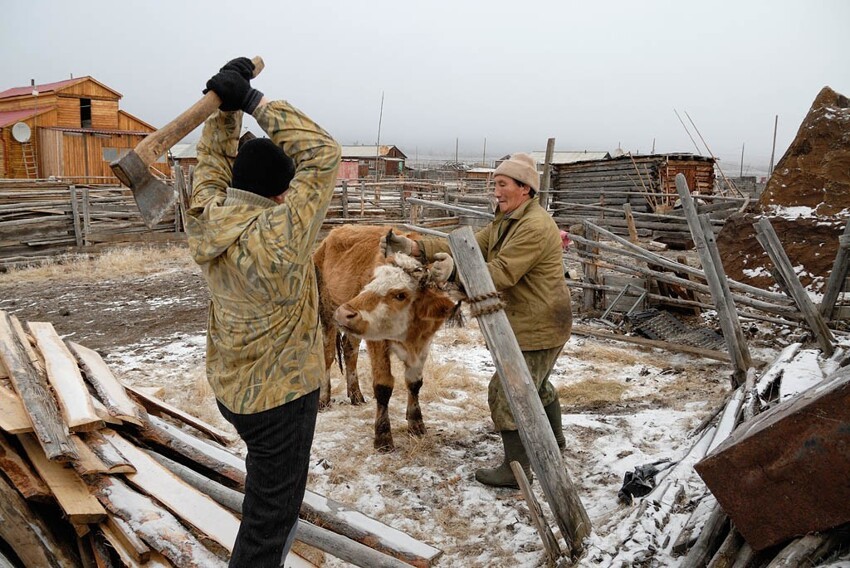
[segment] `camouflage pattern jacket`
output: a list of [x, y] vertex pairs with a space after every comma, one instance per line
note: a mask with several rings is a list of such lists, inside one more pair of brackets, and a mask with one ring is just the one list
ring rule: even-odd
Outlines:
[[319, 326], [316, 276], [311, 253], [333, 192], [340, 155], [340, 148], [329, 134], [289, 103], [275, 100], [254, 110], [254, 117], [273, 142], [277, 143], [295, 161], [296, 171], [282, 205], [252, 193], [228, 187], [239, 138], [243, 113], [218, 111], [206, 121], [198, 148], [198, 164], [194, 172], [194, 186], [186, 222], [191, 254], [201, 267], [211, 295], [207, 340], [207, 376], [217, 399], [232, 412], [243, 414], [257, 413], [285, 404], [317, 389], [324, 370], [321, 330]]
[[[572, 321], [570, 297], [564, 276], [563, 259], [559, 229], [550, 215], [540, 206], [538, 198], [534, 197], [507, 214], [498, 211], [494, 220], [474, 234], [496, 289], [506, 304], [505, 312], [522, 351], [548, 349], [564, 345], [570, 336]], [[446, 239], [424, 239], [418, 243], [429, 260], [438, 252], [451, 252]]]

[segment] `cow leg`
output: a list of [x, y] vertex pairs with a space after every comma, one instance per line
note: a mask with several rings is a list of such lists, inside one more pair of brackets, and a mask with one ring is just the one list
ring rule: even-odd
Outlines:
[[423, 384], [422, 375], [422, 364], [418, 364], [406, 367], [405, 374], [405, 379], [408, 392], [408, 399], [406, 416], [408, 423], [408, 433], [414, 436], [421, 437], [427, 432], [424, 423], [419, 402], [419, 392]]
[[356, 370], [359, 351], [360, 339], [349, 334], [345, 334], [343, 342], [343, 357], [345, 364], [345, 374], [347, 389], [347, 393], [352, 405], [358, 405], [364, 403], [365, 399], [360, 389], [359, 381]]
[[334, 325], [327, 325], [324, 320], [322, 322], [323, 332], [325, 372], [320, 383], [320, 395], [319, 406], [321, 410], [330, 406], [330, 371], [335, 359], [336, 349], [335, 351], [336, 336], [339, 332]]
[[389, 401], [392, 395], [394, 384], [394, 379], [391, 372], [389, 348], [386, 341], [367, 341], [367, 348], [370, 358], [372, 369], [374, 394], [376, 402], [375, 436], [374, 447], [380, 451], [392, 451], [394, 447], [388, 410]]

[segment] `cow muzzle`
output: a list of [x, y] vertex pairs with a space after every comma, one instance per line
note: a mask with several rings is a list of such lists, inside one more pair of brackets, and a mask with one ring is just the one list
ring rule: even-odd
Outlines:
[[345, 303], [335, 310], [333, 318], [335, 323], [340, 329], [346, 333], [350, 333], [354, 335], [362, 336], [366, 331], [367, 326], [365, 322], [358, 311], [354, 310]]

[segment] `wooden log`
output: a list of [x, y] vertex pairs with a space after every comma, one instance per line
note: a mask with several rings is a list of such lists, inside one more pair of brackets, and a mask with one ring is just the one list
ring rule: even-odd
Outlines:
[[831, 320], [838, 297], [844, 288], [850, 266], [850, 220], [847, 221], [843, 234], [839, 239], [839, 245], [833, 265], [831, 270], [820, 306], [820, 314], [827, 320]]
[[719, 504], [713, 510], [705, 524], [696, 542], [685, 557], [680, 564], [681, 568], [702, 568], [708, 563], [724, 539], [729, 526], [729, 518]]
[[436, 201], [430, 201], [410, 197], [407, 201], [412, 204], [416, 205], [420, 205], [424, 207], [433, 207], [467, 215], [471, 215], [485, 219], [491, 220], [496, 216], [488, 211], [451, 205]]
[[803, 314], [807, 323], [812, 330], [821, 349], [827, 357], [831, 356], [834, 350], [834, 343], [835, 339], [820, 313], [815, 307], [799, 280], [790, 261], [781, 244], [769, 220], [764, 216], [754, 225], [757, 239], [767, 253], [779, 274], [785, 289], [793, 299]]
[[[532, 467], [540, 479], [542, 488], [571, 554], [577, 554], [582, 550], [584, 538], [591, 532], [590, 520], [567, 471], [542, 407], [541, 402], [505, 313], [498, 300], [492, 299], [477, 304], [481, 314], [477, 317], [488, 347], [494, 358], [495, 364], [512, 412], [517, 423], [520, 436], [529, 456]], [[450, 233], [449, 242], [461, 280], [470, 297], [487, 298], [495, 295], [495, 289], [471, 228], [465, 227]]]
[[48, 460], [32, 434], [22, 434], [18, 437], [30, 461], [46, 484], [50, 488], [58, 503], [70, 521], [76, 524], [83, 524], [96, 523], [105, 519], [106, 512], [97, 500], [89, 493], [85, 484], [79, 476], [71, 469], [63, 467], [59, 462]]
[[157, 415], [164, 414], [171, 416], [205, 434], [214, 440], [225, 445], [231, 444], [235, 441], [235, 437], [161, 400], [154, 396], [134, 388], [129, 385], [124, 385], [127, 391], [143, 405], [147, 411]]
[[[296, 538], [300, 541], [357, 566], [381, 568], [403, 568], [409, 564], [342, 535], [317, 526], [299, 518]], [[189, 468], [155, 452], [148, 452], [150, 456], [184, 481], [233, 512], [241, 514], [244, 494], [224, 486]]]
[[4, 477], [0, 475], [0, 533], [0, 537], [14, 552], [25, 567], [55, 567], [72, 568], [78, 566], [78, 562], [56, 538], [53, 532], [39, 517], [13, 487], [8, 484]]
[[684, 175], [680, 173], [676, 177], [676, 186], [685, 212], [692, 237], [696, 246], [718, 315], [726, 344], [733, 363], [733, 381], [735, 387], [743, 381], [747, 370], [753, 363], [737, 315], [737, 310], [729, 288], [712, 232], [705, 229], [704, 217], [697, 215]]
[[120, 420], [142, 426], [142, 415], [137, 404], [130, 399], [121, 383], [115, 378], [111, 371], [98, 353], [77, 343], [69, 341], [68, 346], [70, 350], [76, 357], [88, 381], [92, 386], [109, 413]]
[[686, 553], [693, 545], [696, 541], [700, 531], [704, 525], [712, 511], [716, 506], [716, 500], [709, 493], [700, 500], [687, 519], [672, 546], [670, 550], [673, 556], [679, 556]]
[[154, 498], [171, 512], [193, 527], [206, 537], [210, 538], [228, 551], [232, 552], [240, 522], [233, 514], [208, 497], [174, 475], [144, 452], [112, 430], [103, 430], [103, 437], [131, 462], [137, 473], [125, 475], [129, 483]]
[[706, 568], [731, 568], [735, 562], [739, 551], [744, 542], [742, 538], [732, 525], [725, 539], [721, 544], [717, 551], [711, 559]]
[[123, 520], [153, 549], [160, 553], [176, 566], [183, 568], [225, 568], [226, 562], [211, 552], [169, 512], [155, 504], [151, 499], [134, 491], [124, 483], [115, 477], [97, 477], [90, 481], [90, 486], [102, 503], [110, 512]]
[[107, 473], [111, 474], [126, 473], [135, 473], [135, 469], [126, 457], [124, 456], [105, 439], [99, 430], [83, 434], [84, 440], [86, 444], [95, 454], [107, 468]]
[[780, 543], [794, 536], [828, 529], [850, 521], [850, 484], [850, 464], [846, 456], [846, 448], [850, 446], [850, 368], [842, 368], [814, 388], [810, 388], [795, 398], [771, 408], [738, 427], [731, 436], [694, 467], [750, 545], [758, 550]]
[[85, 385], [76, 360], [64, 344], [50, 322], [29, 322], [28, 326], [44, 359], [48, 379], [52, 386], [66, 423], [72, 432], [85, 431], [102, 428], [104, 424], [97, 415], [91, 401], [91, 396]]
[[741, 546], [731, 568], [749, 568], [753, 566], [758, 555], [746, 541], [744, 541]]
[[60, 459], [69, 460], [77, 457], [73, 443], [70, 438], [66, 425], [62, 422], [58, 406], [45, 377], [41, 373], [30, 357], [31, 348], [17, 318], [11, 317], [4, 311], [0, 311], [0, 358], [8, 371], [16, 392], [20, 397], [29, 417], [38, 441], [41, 445], [48, 459], [53, 460]]
[[0, 384], [0, 429], [10, 434], [15, 434], [29, 432], [33, 432], [33, 427], [29, 417], [18, 395], [13, 391]]
[[134, 561], [143, 564], [147, 562], [151, 556], [151, 549], [144, 541], [140, 539], [133, 529], [122, 519], [114, 515], [110, 514], [104, 523], [101, 523], [101, 528], [107, 527], [117, 540], [121, 542], [123, 548]]
[[563, 557], [559, 546], [544, 516], [541, 508], [531, 489], [530, 484], [521, 465], [513, 460], [510, 464], [511, 469], [514, 474], [526, 503], [533, 522], [543, 543], [544, 549], [549, 560], [550, 565], [555, 566]]
[[723, 362], [729, 362], [730, 358], [728, 354], [723, 352], [695, 347], [687, 345], [644, 338], [616, 334], [600, 330], [596, 330], [586, 326], [574, 325], [572, 330], [573, 334], [587, 336], [639, 345], [649, 348], [663, 349], [669, 351], [685, 353], [693, 355]]
[[18, 452], [10, 445], [5, 436], [0, 435], [0, 469], [25, 499], [45, 502], [52, 501], [52, 493], [39, 476], [33, 472], [31, 466], [21, 458]]

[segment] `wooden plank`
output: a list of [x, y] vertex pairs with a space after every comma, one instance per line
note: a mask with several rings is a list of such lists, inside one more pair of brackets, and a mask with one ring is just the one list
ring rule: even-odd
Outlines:
[[534, 471], [538, 475], [545, 496], [561, 530], [570, 554], [575, 555], [582, 549], [584, 538], [592, 532], [590, 520], [567, 471], [539, 397], [505, 313], [496, 297], [496, 291], [471, 227], [465, 227], [451, 232], [449, 242], [460, 278], [469, 297], [490, 298], [476, 304], [482, 315], [477, 316], [486, 344], [493, 358], [510, 407], [518, 426], [518, 430]]
[[79, 458], [73, 461], [72, 465], [79, 475], [105, 474], [111, 473], [110, 469], [84, 441], [77, 435], [70, 436], [74, 442]]
[[45, 378], [30, 357], [31, 348], [17, 318], [11, 317], [4, 311], [0, 311], [0, 358], [8, 371], [13, 384], [28, 414], [38, 441], [41, 445], [48, 459], [52, 460], [59, 459], [68, 460], [77, 457], [73, 442], [70, 440], [66, 425], [62, 422], [58, 405]]
[[124, 387], [114, 376], [109, 368], [97, 352], [74, 342], [68, 341], [68, 346], [77, 359], [88, 381], [94, 388], [110, 415], [115, 417], [122, 421], [126, 421], [137, 425], [142, 425], [142, 420], [138, 406], [127, 394]]
[[835, 339], [820, 313], [815, 307], [808, 294], [798, 279], [791, 262], [784, 250], [768, 218], [762, 217], [754, 226], [756, 230], [756, 238], [767, 253], [776, 268], [784, 286], [803, 314], [808, 325], [813, 332], [822, 351], [828, 358], [833, 354]]
[[34, 431], [29, 417], [18, 395], [12, 390], [0, 384], [0, 429], [10, 434], [16, 434]]
[[133, 485], [154, 498], [174, 514], [230, 552], [232, 552], [240, 522], [236, 516], [207, 496], [177, 477], [144, 452], [112, 430], [103, 430], [103, 437], [127, 458], [136, 470], [134, 474], [127, 474], [127, 480]]
[[757, 551], [786, 541], [791, 537], [824, 530], [850, 522], [850, 483], [850, 462], [847, 458], [847, 449], [850, 445], [850, 368], [845, 367], [793, 399], [772, 408], [743, 423], [721, 444], [694, 467], [747, 542]]
[[135, 473], [135, 469], [129, 461], [102, 436], [101, 431], [94, 431], [82, 434], [84, 440], [87, 445], [104, 464], [107, 468], [107, 473], [111, 474], [122, 473]]
[[839, 245], [830, 275], [828, 280], [820, 307], [820, 312], [823, 317], [828, 320], [832, 319], [834, 308], [839, 295], [844, 288], [850, 265], [850, 220], [848, 220], [843, 233], [839, 240]]
[[144, 563], [135, 556], [135, 550], [128, 546], [128, 542], [124, 539], [124, 535], [115, 531], [112, 526], [105, 522], [99, 524], [100, 531], [106, 541], [117, 555], [122, 566], [129, 568], [139, 568]]
[[138, 536], [126, 522], [117, 516], [109, 515], [104, 523], [101, 523], [101, 527], [107, 526], [114, 536], [121, 542], [123, 547], [136, 562], [145, 563], [151, 558], [151, 548], [142, 540]]
[[16, 554], [25, 567], [46, 567], [50, 566], [73, 567], [78, 566], [78, 562], [55, 537], [53, 532], [35, 513], [13, 487], [8, 484], [4, 478], [0, 476], [0, 533], [0, 537]]
[[648, 339], [639, 337], [620, 335], [600, 330], [596, 330], [586, 326], [574, 325], [572, 331], [574, 334], [634, 344], [652, 348], [663, 349], [668, 351], [686, 353], [696, 356], [724, 362], [730, 362], [731, 360], [728, 354], [720, 351], [704, 349], [686, 345]]
[[129, 385], [124, 385], [124, 388], [132, 394], [145, 408], [148, 411], [155, 414], [166, 414], [183, 422], [203, 433], [220, 443], [226, 445], [233, 443], [236, 439], [229, 434], [155, 397], [133, 387]]
[[38, 475], [33, 472], [31, 467], [8, 442], [5, 436], [0, 435], [0, 469], [15, 487], [26, 499], [46, 502], [52, 500], [52, 493]]
[[67, 468], [61, 464], [47, 459], [33, 434], [23, 434], [18, 437], [29, 459], [42, 478], [53, 493], [62, 509], [70, 521], [79, 524], [97, 523], [105, 519], [106, 512], [97, 500], [89, 492], [85, 484], [73, 469]]
[[67, 348], [50, 322], [29, 322], [28, 326], [33, 335], [45, 361], [47, 376], [53, 388], [66, 423], [71, 431], [86, 431], [104, 427], [103, 422], [97, 414], [91, 401], [91, 396], [85, 385], [76, 360]]

